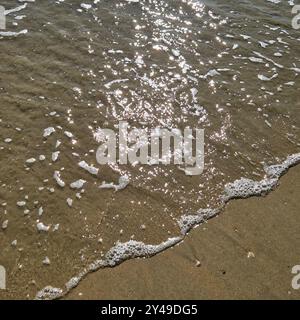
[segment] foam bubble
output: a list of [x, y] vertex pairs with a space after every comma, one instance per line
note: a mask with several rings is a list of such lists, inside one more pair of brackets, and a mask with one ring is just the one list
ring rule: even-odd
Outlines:
[[36, 298], [38, 300], [51, 300], [59, 298], [61, 295], [62, 297], [63, 290], [59, 288], [55, 288], [51, 286], [48, 286], [46, 287], [37, 293]]
[[78, 163], [79, 166], [90, 173], [90, 174], [95, 175], [97, 175], [99, 171], [99, 169], [90, 165], [89, 165], [84, 161], [82, 161]]
[[55, 171], [53, 177], [58, 185], [63, 188], [64, 186], [65, 188], [65, 183], [61, 178], [60, 173], [59, 171]]
[[198, 211], [196, 215], [182, 215], [178, 221], [178, 224], [180, 228], [182, 234], [187, 234], [190, 230], [196, 226], [201, 224], [211, 218], [218, 214], [220, 210], [216, 209], [202, 209]]
[[47, 127], [49, 128], [44, 129], [43, 137], [45, 138], [48, 137], [55, 132], [55, 128], [51, 127]]
[[116, 190], [114, 191], [117, 191], [122, 190], [126, 188], [130, 181], [128, 176], [126, 175], [119, 177], [119, 183], [120, 184], [116, 185], [112, 183], [107, 183], [103, 182], [99, 187], [99, 188], [104, 189], [109, 189], [111, 188]]
[[84, 185], [86, 182], [85, 180], [81, 179], [80, 179], [76, 181], [71, 183], [70, 186], [72, 189], [81, 189]]

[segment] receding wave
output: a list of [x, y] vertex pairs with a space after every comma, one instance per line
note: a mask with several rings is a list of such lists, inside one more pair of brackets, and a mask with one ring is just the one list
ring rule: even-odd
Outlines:
[[[2, 1], [5, 8], [6, 28], [0, 32], [0, 57], [1, 61], [0, 108], [0, 258], [12, 270], [8, 295], [35, 298], [56, 298], [67, 293], [89, 272], [104, 267], [111, 267], [127, 259], [153, 255], [182, 241], [191, 228], [220, 213], [229, 200], [267, 193], [277, 185], [279, 177], [291, 166], [299, 162], [300, 115], [299, 111], [300, 33], [291, 26], [293, 2], [255, 0], [239, 2], [228, 0], [152, 0], [128, 1], [124, 0], [66, 1], [28, 1], [24, 4], [10, 0]], [[205, 168], [200, 176], [187, 176], [182, 165], [99, 164], [95, 156], [99, 146], [98, 133], [101, 127], [117, 131], [120, 121], [127, 121], [130, 130], [161, 128], [180, 130], [186, 128], [205, 129]]]

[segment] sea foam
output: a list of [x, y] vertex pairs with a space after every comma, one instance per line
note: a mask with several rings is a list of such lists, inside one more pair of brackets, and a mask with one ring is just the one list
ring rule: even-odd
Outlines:
[[167, 239], [165, 242], [155, 245], [132, 240], [124, 243], [119, 242], [107, 252], [104, 258], [95, 261], [76, 276], [72, 278], [65, 284], [65, 288], [55, 288], [48, 286], [38, 292], [35, 298], [39, 300], [56, 299], [62, 297], [79, 284], [79, 283], [88, 273], [96, 271], [102, 268], [113, 267], [127, 260], [142, 257], [151, 257], [183, 241], [187, 233], [193, 228], [214, 217], [220, 213], [229, 200], [239, 198], [247, 198], [253, 196], [262, 195], [268, 193], [277, 185], [278, 181], [283, 174], [287, 172], [289, 168], [300, 163], [300, 153], [288, 156], [286, 160], [279, 164], [264, 167], [266, 175], [262, 180], [258, 181], [242, 178], [226, 185], [222, 197], [222, 203], [219, 208], [201, 209], [195, 214], [187, 215], [182, 215], [178, 221], [178, 225], [181, 232], [180, 236]]

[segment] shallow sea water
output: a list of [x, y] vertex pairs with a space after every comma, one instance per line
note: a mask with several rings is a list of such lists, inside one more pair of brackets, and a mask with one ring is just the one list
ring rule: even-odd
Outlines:
[[[27, 3], [9, 0], [0, 2], [8, 10], [21, 6], [18, 11], [7, 12], [7, 29], [0, 34], [0, 263], [6, 267], [8, 275], [8, 290], [0, 293], [1, 297], [34, 297], [38, 291], [49, 285], [59, 289], [74, 276], [73, 283], [90, 270], [120, 262], [126, 258], [153, 254], [179, 241], [188, 228], [181, 223], [189, 216], [188, 226], [216, 214], [230, 197], [263, 193], [275, 186], [277, 179], [252, 186], [250, 181], [260, 181], [267, 177], [266, 167], [284, 162], [289, 155], [296, 155], [287, 162], [284, 168], [299, 162], [300, 109], [299, 90], [300, 58], [300, 31], [291, 28], [293, 2], [209, 0], [116, 1], [112, 0], [86, 1], [37, 1]], [[118, 121], [127, 121], [131, 128], [199, 128], [205, 130], [205, 171], [199, 176], [186, 176], [179, 166], [132, 166], [128, 165], [100, 166], [95, 159], [99, 144], [95, 138], [98, 128], [117, 129]], [[129, 184], [123, 190], [103, 189], [98, 187], [104, 182], [117, 184], [120, 176], [129, 176]], [[82, 161], [99, 169], [96, 175], [89, 173], [78, 165]], [[86, 181], [82, 188], [74, 189], [69, 186], [80, 179]], [[233, 185], [229, 184], [242, 178], [247, 179]], [[130, 247], [118, 245], [130, 241]], [[51, 135], [44, 137], [47, 127]], [[159, 247], [146, 247], [142, 243]]]

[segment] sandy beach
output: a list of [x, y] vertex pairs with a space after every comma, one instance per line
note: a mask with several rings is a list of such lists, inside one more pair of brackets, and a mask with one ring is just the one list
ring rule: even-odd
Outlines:
[[300, 299], [300, 291], [293, 290], [291, 286], [292, 275], [291, 270], [294, 265], [300, 264], [300, 225], [299, 202], [298, 198], [300, 189], [300, 165], [291, 169], [281, 180], [278, 188], [265, 197], [255, 197], [244, 200], [235, 200], [230, 202], [222, 214], [193, 230], [187, 237], [183, 243], [150, 259], [139, 259], [128, 261], [115, 268], [101, 270], [89, 275], [65, 299]]
[[[294, 167], [280, 179], [280, 186], [266, 196], [261, 196], [272, 190], [283, 173], [300, 162], [300, 60], [299, 33], [294, 1], [172, 0], [100, 0], [38, 1], [2, 0], [0, 7], [0, 184], [0, 299], [194, 299], [299, 298], [299, 292], [292, 289], [292, 267], [300, 264], [299, 167]], [[204, 221], [202, 225], [188, 233], [195, 225]]]

